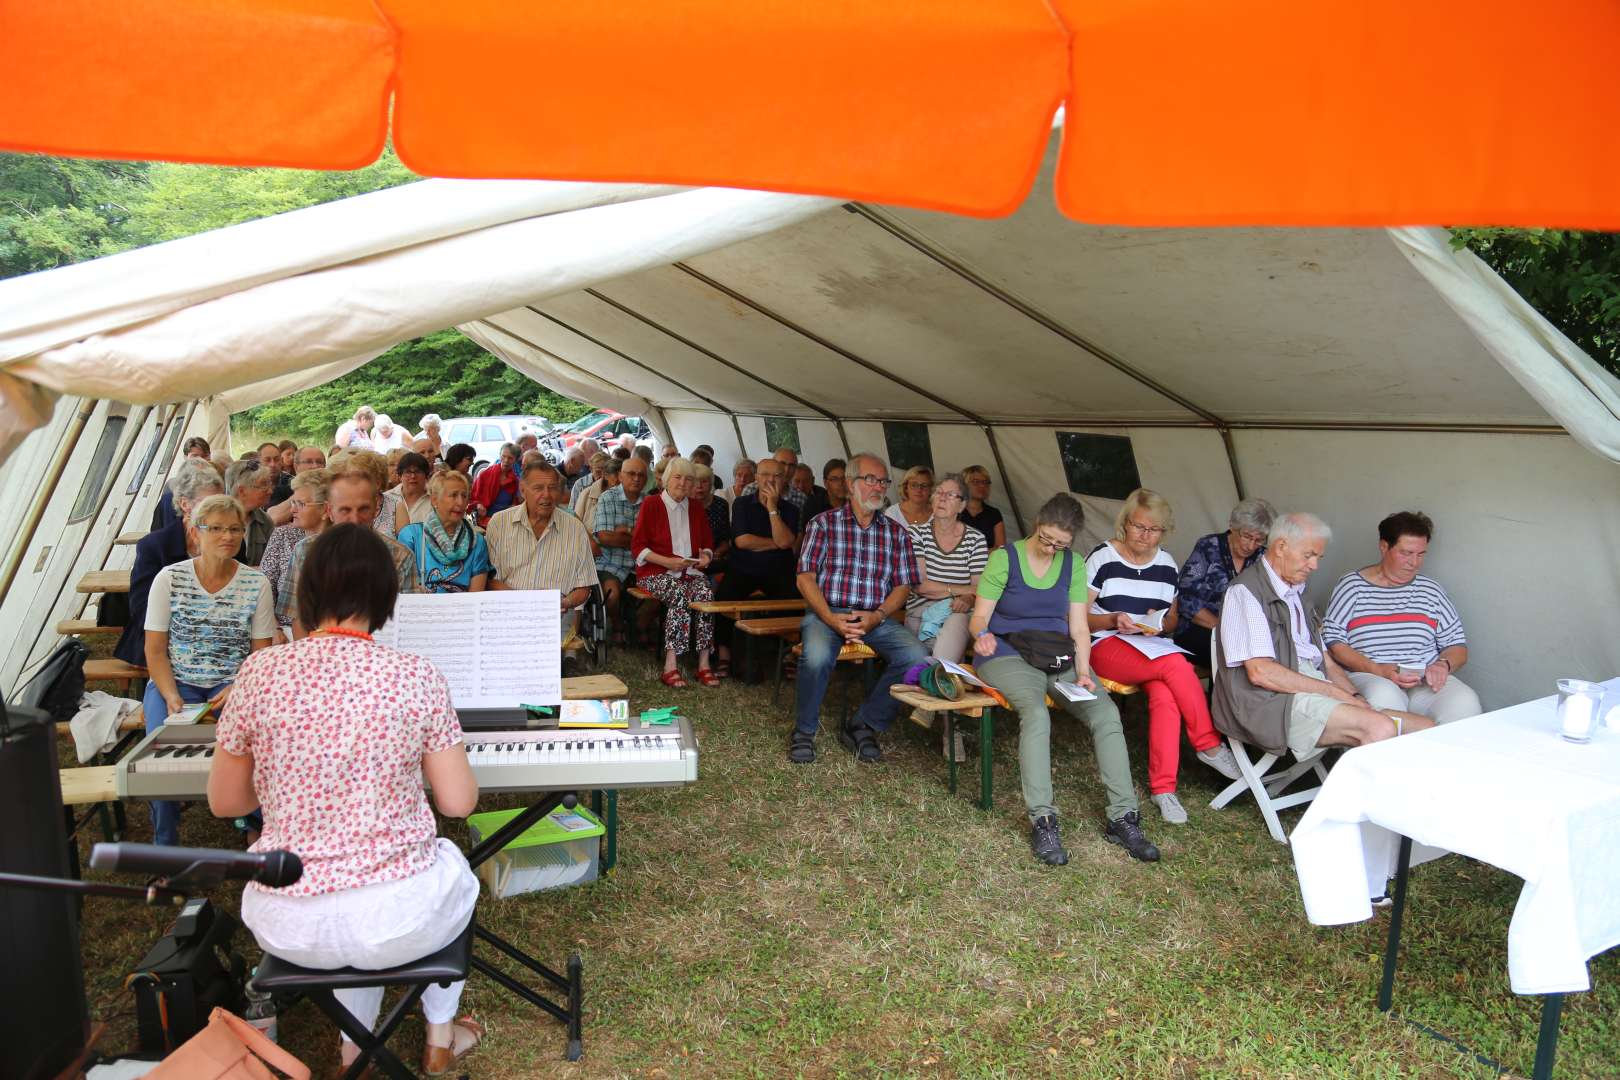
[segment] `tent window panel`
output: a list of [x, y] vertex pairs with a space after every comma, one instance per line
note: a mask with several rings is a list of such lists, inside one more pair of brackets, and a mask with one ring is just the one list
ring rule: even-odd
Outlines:
[[801, 452], [801, 444], [796, 420], [792, 418], [768, 417], [764, 419], [767, 449], [771, 453], [784, 448], [793, 450], [796, 454]]
[[81, 521], [93, 515], [99, 507], [110, 479], [109, 470], [127, 421], [127, 416], [110, 416], [106, 420], [69, 518], [69, 524]]
[[[165, 425], [160, 422], [155, 426], [151, 440], [138, 465], [125, 492], [126, 496], [137, 494], [158, 454], [159, 449], [162, 445]], [[172, 424], [173, 431], [170, 441], [172, 454], [173, 443], [178, 436], [180, 424]]]
[[1058, 432], [1057, 439], [1069, 490], [1073, 493], [1111, 499], [1123, 499], [1142, 485], [1129, 437]]
[[915, 467], [927, 468], [931, 473], [934, 469], [929, 434], [927, 424], [911, 422], [884, 422], [882, 425], [888, 457], [892, 468], [900, 472]]
[[187, 418], [182, 417], [178, 409], [171, 416], [168, 439], [162, 454], [163, 463], [162, 468], [163, 472], [167, 473], [173, 465], [185, 428]]

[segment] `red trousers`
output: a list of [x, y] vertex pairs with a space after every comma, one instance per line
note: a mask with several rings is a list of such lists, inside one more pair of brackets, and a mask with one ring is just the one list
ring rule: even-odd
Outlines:
[[1090, 661], [1094, 672], [1115, 682], [1140, 685], [1147, 696], [1149, 717], [1148, 760], [1149, 787], [1152, 794], [1176, 792], [1180, 756], [1180, 739], [1183, 722], [1194, 750], [1207, 751], [1220, 744], [1201, 683], [1185, 655], [1177, 653], [1151, 660], [1115, 636], [1093, 644]]

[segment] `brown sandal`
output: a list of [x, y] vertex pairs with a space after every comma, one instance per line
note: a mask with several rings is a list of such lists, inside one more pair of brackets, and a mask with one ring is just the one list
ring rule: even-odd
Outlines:
[[[452, 1046], [446, 1047], [424, 1046], [423, 1071], [427, 1076], [439, 1076], [449, 1072], [454, 1065], [477, 1049], [486, 1033], [485, 1027], [469, 1016], [455, 1018], [452, 1024]], [[473, 1042], [462, 1050], [459, 1054], [454, 1051], [454, 1028], [460, 1028], [473, 1034]]]

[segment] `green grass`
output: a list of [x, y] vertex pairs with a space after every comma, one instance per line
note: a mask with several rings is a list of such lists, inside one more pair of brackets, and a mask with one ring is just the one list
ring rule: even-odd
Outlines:
[[[1139, 865], [1100, 838], [1101, 797], [1087, 737], [1061, 721], [1054, 732], [1056, 781], [1071, 864], [1045, 869], [1031, 859], [1016, 777], [1016, 722], [998, 723], [994, 749], [997, 802], [989, 814], [975, 809], [976, 763], [969, 760], [958, 796], [946, 793], [938, 738], [903, 720], [885, 741], [885, 763], [859, 767], [824, 733], [816, 765], [795, 768], [785, 761], [788, 702], [772, 707], [768, 688], [665, 690], [644, 658], [614, 657], [638, 708], [679, 701], [701, 737], [700, 782], [687, 788], [621, 794], [620, 867], [607, 879], [571, 890], [482, 903], [479, 918], [557, 968], [575, 948], [586, 960], [586, 1060], [564, 1063], [562, 1027], [475, 975], [463, 1001], [492, 1031], [466, 1070], [475, 1077], [889, 1077], [1488, 1077], [1495, 1071], [1374, 1008], [1388, 916], [1348, 927], [1314, 928], [1304, 918], [1288, 849], [1271, 841], [1250, 801], [1217, 813], [1206, 806], [1222, 781], [1187, 754], [1180, 789], [1192, 823], [1172, 830], [1149, 809], [1146, 828], [1165, 854], [1159, 865]], [[1512, 996], [1506, 978], [1506, 934], [1520, 880], [1455, 856], [1414, 870], [1396, 1008], [1526, 1075], [1533, 1059], [1540, 1001]], [[133, 1041], [132, 1001], [120, 982], [168, 919], [166, 915], [92, 898], [85, 906], [84, 954], [93, 1012], [113, 1024], [112, 1046]], [[1560, 1077], [1620, 1074], [1615, 955], [1592, 962], [1594, 992], [1568, 998], [1559, 1057]], [[316, 1067], [334, 1060], [335, 1031], [306, 1003], [282, 1016], [283, 1042]], [[181, 821], [184, 843], [232, 845], [230, 832], [194, 806]], [[1139, 785], [1145, 789], [1143, 718], [1126, 714]], [[414, 1061], [421, 1027], [411, 1022], [395, 1044]], [[131, 811], [133, 839], [147, 837], [146, 815], [138, 805]], [[236, 888], [215, 892], [215, 899], [235, 911]], [[518, 804], [495, 797], [480, 809]]]

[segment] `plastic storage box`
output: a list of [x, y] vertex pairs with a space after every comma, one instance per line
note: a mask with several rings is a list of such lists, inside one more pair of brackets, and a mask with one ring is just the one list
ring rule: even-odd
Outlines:
[[[480, 866], [477, 871], [493, 895], [502, 898], [537, 891], [561, 888], [596, 880], [599, 870], [600, 838], [606, 832], [602, 823], [584, 808], [557, 808], [510, 842]], [[496, 832], [523, 812], [522, 808], [476, 814], [467, 818], [473, 844]]]

